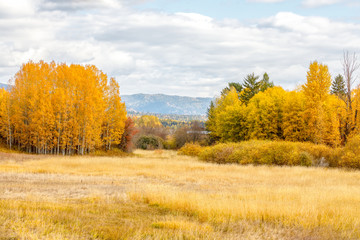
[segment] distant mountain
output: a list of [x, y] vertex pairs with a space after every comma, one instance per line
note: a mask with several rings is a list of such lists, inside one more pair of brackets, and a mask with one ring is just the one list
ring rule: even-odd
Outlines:
[[212, 99], [213, 98], [203, 98], [195, 97], [197, 98], [189, 97], [179, 96], [160, 94], [134, 94], [132, 95], [121, 95], [122, 99], [125, 103], [128, 111], [144, 113], [172, 114], [187, 115], [205, 115]]
[[6, 84], [0, 83], [0, 88], [8, 89], [9, 86]]

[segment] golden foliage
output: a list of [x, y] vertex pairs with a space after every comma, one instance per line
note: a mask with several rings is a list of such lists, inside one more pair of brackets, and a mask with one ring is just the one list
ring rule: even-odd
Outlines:
[[33, 153], [58, 154], [85, 154], [101, 147], [108, 149], [114, 144], [119, 144], [125, 126], [126, 114], [125, 106], [121, 101], [119, 94], [119, 86], [113, 78], [108, 81], [107, 75], [95, 67], [90, 65], [84, 66], [73, 64], [69, 66], [65, 64], [47, 63], [42, 61], [35, 63], [30, 61], [22, 66], [15, 76], [13, 82], [14, 86], [10, 88], [8, 104], [10, 110], [6, 113], [8, 118], [8, 124], [1, 126], [6, 126], [6, 131], [1, 131], [1, 135], [6, 139], [10, 148], [15, 145], [20, 149]]
[[271, 87], [264, 91], [261, 91], [256, 94], [245, 104], [239, 100], [239, 94], [233, 87], [226, 91], [223, 91], [221, 96], [210, 107], [208, 114], [207, 128], [213, 140], [221, 142], [235, 142], [254, 139], [265, 140], [308, 141], [318, 144], [325, 144], [334, 147], [344, 143], [346, 131], [349, 127], [348, 119], [351, 118], [353, 122], [352, 134], [360, 133], [360, 118], [357, 117], [360, 110], [360, 97], [359, 90], [354, 90], [354, 109], [349, 118], [346, 108], [346, 103], [336, 95], [330, 95], [331, 78], [327, 66], [316, 61], [310, 64], [307, 76], [307, 82], [301, 87], [295, 91], [286, 91], [280, 87]]
[[197, 143], [185, 143], [185, 145], [178, 150], [178, 154], [180, 155], [195, 156], [199, 156], [202, 150], [202, 147]]

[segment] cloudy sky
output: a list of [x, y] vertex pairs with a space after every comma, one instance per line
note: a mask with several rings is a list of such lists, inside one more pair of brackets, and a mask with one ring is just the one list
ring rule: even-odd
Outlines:
[[121, 94], [146, 93], [164, 93], [173, 95], [213, 97], [229, 82], [241, 82], [246, 75], [253, 72], [259, 75], [267, 72], [274, 83], [290, 90], [305, 82], [307, 69], [311, 61], [317, 60], [328, 65], [333, 76], [342, 73], [341, 60], [344, 50], [360, 53], [360, 0], [354, 0], [10, 0], [0, 0], [0, 82], [5, 83], [18, 71], [22, 63], [41, 60], [71, 63], [94, 64], [110, 76], [115, 77], [120, 84]]

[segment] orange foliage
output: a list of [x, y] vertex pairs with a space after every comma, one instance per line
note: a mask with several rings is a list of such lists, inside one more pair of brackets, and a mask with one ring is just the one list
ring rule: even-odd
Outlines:
[[74, 64], [70, 65], [43, 62], [35, 63], [31, 61], [22, 66], [13, 79], [13, 86], [10, 90], [8, 103], [11, 110], [8, 114], [9, 122], [5, 131], [0, 133], [5, 138], [10, 138], [9, 147], [16, 145], [20, 149], [33, 153], [58, 154], [85, 154], [100, 148], [110, 149], [112, 145], [119, 144], [125, 127], [126, 113], [125, 105], [121, 101], [118, 84], [112, 79], [108, 80], [108, 76], [92, 65], [83, 66]]

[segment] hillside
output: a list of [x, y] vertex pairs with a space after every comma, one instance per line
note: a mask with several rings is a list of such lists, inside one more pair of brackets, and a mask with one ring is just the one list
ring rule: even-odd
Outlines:
[[125, 103], [128, 111], [147, 113], [169, 114], [190, 115], [206, 115], [207, 109], [209, 106], [212, 98], [195, 98], [191, 97], [177, 96], [161, 94], [136, 94], [132, 95], [122, 95], [122, 99]]
[[8, 87], [8, 85], [6, 84], [0, 83], [0, 88], [2, 88], [7, 89]]

